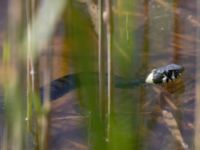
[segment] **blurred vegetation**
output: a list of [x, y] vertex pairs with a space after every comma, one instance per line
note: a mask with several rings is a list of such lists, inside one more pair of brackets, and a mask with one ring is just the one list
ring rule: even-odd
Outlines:
[[[78, 107], [82, 110], [81, 114], [84, 119], [87, 132], [86, 134], [87, 138], [83, 149], [100, 150], [133, 150], [148, 149], [148, 136], [150, 133], [147, 126], [154, 126], [149, 124], [146, 116], [140, 114], [143, 110], [147, 94], [143, 86], [131, 90], [118, 89], [114, 87], [115, 81], [114, 79], [115, 75], [129, 79], [136, 79], [147, 72], [150, 63], [149, 56], [150, 50], [155, 49], [154, 53], [162, 52], [168, 46], [170, 39], [167, 38], [171, 35], [173, 14], [179, 11], [170, 11], [173, 7], [173, 1], [169, 1], [167, 4], [161, 0], [156, 0], [156, 2], [162, 5], [167, 10], [150, 8], [148, 0], [137, 1], [123, 0], [32, 0], [8, 0], [7, 26], [3, 41], [3, 50], [1, 58], [0, 71], [0, 79], [3, 92], [3, 109], [4, 121], [2, 138], [0, 138], [0, 149], [5, 150], [23, 150], [28, 149], [43, 150], [50, 149], [52, 120], [51, 116], [52, 108], [56, 102], [51, 102], [50, 95], [50, 88], [49, 83], [64, 74], [77, 73], [84, 73], [78, 76], [81, 85], [77, 91], [78, 99]], [[167, 11], [168, 17], [162, 19], [161, 30], [157, 30], [158, 28], [154, 19], [155, 14], [165, 14]], [[61, 46], [57, 50], [54, 42], [61, 39]], [[43, 99], [41, 99], [40, 87], [44, 87]], [[98, 76], [94, 77], [93, 72], [98, 72]], [[60, 68], [61, 72], [56, 72]], [[162, 39], [160, 36], [162, 31]]]

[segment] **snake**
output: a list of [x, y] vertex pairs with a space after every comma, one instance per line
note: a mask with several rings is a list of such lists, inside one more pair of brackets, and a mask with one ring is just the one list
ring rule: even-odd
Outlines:
[[[171, 63], [173, 64], [170, 64], [153, 69], [146, 75], [144, 77], [132, 80], [128, 79], [126, 79], [123, 77], [118, 76], [114, 76], [114, 86], [117, 88], [125, 89], [130, 88], [137, 87], [144, 84], [166, 84], [166, 83], [174, 81], [179, 78], [182, 74], [185, 68], [181, 65], [175, 64]], [[55, 100], [64, 95], [70, 91], [77, 88], [81, 86], [80, 77], [80, 76], [85, 75], [91, 75], [89, 76], [96, 78], [94, 79], [98, 79], [98, 73], [88, 73], [90, 74], [84, 73], [72, 73], [74, 74], [69, 74], [54, 80], [50, 82], [49, 86], [50, 88], [50, 98], [52, 101]], [[45, 86], [40, 88], [40, 92], [41, 98], [42, 100], [44, 97], [44, 90]]]

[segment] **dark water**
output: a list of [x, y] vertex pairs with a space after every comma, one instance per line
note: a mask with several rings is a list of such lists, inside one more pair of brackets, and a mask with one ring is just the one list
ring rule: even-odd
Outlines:
[[[196, 64], [196, 56], [197, 46], [200, 40], [197, 36], [197, 30], [200, 26], [200, 19], [198, 21], [196, 0], [192, 1], [188, 0], [182, 1], [175, 0], [172, 4], [162, 0], [155, 0], [145, 1], [139, 1], [137, 9], [132, 12], [137, 16], [136, 19], [137, 24], [132, 34], [135, 38], [135, 52], [133, 64], [134, 68], [130, 69], [130, 76], [134, 77], [145, 72], [151, 71], [153, 68], [165, 65], [171, 63], [181, 64], [185, 67], [185, 71], [181, 80], [175, 83], [170, 84], [166, 86], [142, 86], [132, 89], [114, 89], [114, 100], [113, 104], [115, 125], [117, 130], [113, 129], [115, 137], [121, 136], [130, 141], [134, 138], [130, 136], [130, 132], [138, 136], [138, 148], [146, 150], [176, 150], [181, 149], [181, 145], [176, 140], [170, 131], [168, 126], [163, 119], [162, 110], [167, 110], [173, 114], [179, 126], [177, 126], [181, 133], [185, 143], [192, 149], [193, 145], [194, 127], [195, 86]], [[89, 131], [90, 125], [90, 113], [85, 110], [80, 103], [77, 89], [73, 89], [61, 97], [52, 102], [49, 149], [84, 150], [89, 149], [90, 145], [90, 135]], [[72, 66], [69, 66], [70, 61], [67, 54], [71, 51], [67, 44], [63, 45], [64, 37], [58, 26], [58, 32], [53, 40], [52, 50], [54, 50], [53, 63], [53, 78], [57, 78], [69, 73], [73, 72]], [[4, 27], [5, 17], [5, 9], [0, 9], [3, 13], [0, 13], [0, 26]], [[120, 70], [125, 66], [121, 65], [113, 67], [116, 74], [120, 74]], [[175, 111], [166, 101], [166, 97], [179, 109]], [[2, 125], [3, 120], [0, 115], [0, 135], [3, 128]], [[2, 0], [0, 6], [1, 7], [5, 6]], [[0, 41], [1, 45], [0, 49], [2, 49], [2, 41]], [[0, 37], [3, 31], [1, 28]], [[116, 60], [114, 64], [119, 64]], [[127, 142], [122, 140], [122, 143]]]
[[[169, 127], [163, 120], [162, 111], [166, 110], [173, 113], [174, 117], [178, 124], [177, 128], [180, 130], [184, 142], [191, 148], [193, 147], [194, 125], [195, 84], [196, 56], [196, 46], [199, 41], [196, 34], [197, 29], [200, 25], [200, 20], [197, 19], [197, 7], [194, 0], [192, 3], [189, 1], [177, 1], [173, 3], [169, 3], [161, 0], [152, 0], [150, 1], [141, 1], [135, 13], [142, 14], [143, 17], [137, 17], [139, 24], [135, 26], [133, 35], [135, 38], [135, 48], [137, 52], [135, 57], [135, 61], [133, 65], [135, 68], [130, 69], [131, 74], [134, 76], [145, 70], [149, 71], [156, 67], [162, 66], [171, 63], [175, 63], [183, 65], [185, 67], [185, 71], [181, 80], [176, 83], [173, 83], [166, 86], [141, 86], [135, 89], [124, 90], [116, 89], [114, 92], [114, 99], [113, 106], [117, 130], [113, 129], [115, 137], [121, 136], [122, 144], [126, 143], [123, 138], [130, 141], [133, 140], [132, 131], [137, 137], [139, 149], [158, 150], [169, 150], [181, 149], [181, 145], [171, 133]], [[66, 147], [72, 149], [87, 149], [90, 144], [90, 139], [89, 126], [85, 126], [89, 123], [89, 114], [82, 115], [82, 111], [76, 96], [74, 97], [74, 90], [58, 100], [53, 102], [54, 104], [52, 114], [52, 139], [51, 149], [61, 148]], [[179, 109], [175, 111], [166, 101], [166, 94], [172, 103]], [[120, 72], [120, 66], [115, 66], [116, 73]], [[134, 131], [136, 128], [137, 132]]]
[[[122, 90], [124, 89], [115, 89], [114, 103], [113, 104], [117, 130], [114, 130], [117, 138], [118, 135], [125, 136], [126, 140], [134, 140], [131, 136], [127, 138], [128, 133], [138, 131], [135, 133], [138, 137], [138, 144], [141, 149], [156, 150], [172, 150], [181, 149], [181, 145], [172, 134], [168, 126], [163, 119], [162, 111], [166, 110], [173, 113], [175, 119], [178, 125], [177, 127], [181, 133], [185, 143], [192, 149], [193, 145], [194, 127], [194, 115], [195, 93], [195, 78], [196, 48], [199, 41], [197, 35], [196, 36], [197, 29], [200, 25], [200, 20], [197, 20], [197, 6], [195, 5], [195, 1], [177, 1], [173, 3], [170, 3], [161, 0], [143, 1], [140, 2], [136, 13], [142, 16], [137, 18], [138, 23], [132, 36], [138, 37], [135, 40], [137, 52], [135, 57], [137, 57], [136, 69], [133, 68], [134, 72], [129, 71], [134, 75], [149, 71], [154, 68], [171, 63], [175, 63], [183, 65], [185, 67], [185, 71], [181, 80], [176, 83], [173, 83], [166, 86], [141, 86], [136, 89]], [[56, 102], [55, 100], [52, 115], [52, 143], [50, 147], [54, 150], [59, 144], [59, 147], [66, 147], [72, 149], [88, 149], [88, 143], [89, 137], [88, 126], [89, 118], [88, 114], [83, 116], [81, 112], [80, 106], [76, 98], [72, 96], [75, 91], [74, 91], [67, 94]], [[166, 96], [179, 110], [174, 110], [166, 101]], [[120, 69], [120, 65], [116, 67], [114, 67], [117, 73]], [[132, 118], [137, 115], [137, 123]], [[63, 118], [60, 120], [55, 118]]]

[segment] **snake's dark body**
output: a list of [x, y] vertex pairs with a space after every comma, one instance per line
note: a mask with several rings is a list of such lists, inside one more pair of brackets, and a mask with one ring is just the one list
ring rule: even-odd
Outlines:
[[[86, 76], [87, 74], [90, 78], [91, 83], [89, 84], [97, 85], [98, 81], [98, 73], [87, 73], [89, 74], [83, 73], [76, 73], [74, 74], [70, 74], [57, 79], [52, 81], [50, 84], [50, 98], [51, 100], [55, 100], [60, 97], [72, 90], [81, 86], [81, 76]], [[132, 80], [117, 76], [114, 76], [113, 81], [114, 86], [117, 88], [124, 88], [122, 89], [132, 88], [136, 87], [145, 83], [145, 78], [136, 79]], [[43, 99], [43, 95], [44, 91], [43, 87], [41, 87], [40, 91], [42, 99]], [[107, 75], [105, 78], [107, 79]]]
[[[141, 78], [135, 79], [128, 79], [118, 76], [114, 76], [113, 81], [113, 85], [117, 88], [122, 88], [122, 89], [138, 87], [139, 86], [146, 83], [160, 84], [168, 82], [173, 81], [180, 76], [184, 69], [182, 66], [175, 64], [169, 64], [169, 65], [154, 69], [146, 76]], [[50, 98], [51, 100], [55, 100], [60, 97], [72, 90], [76, 88], [81, 86], [82, 77], [86, 77], [90, 80], [89, 84], [96, 84], [97, 86], [98, 80], [98, 73], [75, 73], [77, 74], [72, 74], [64, 76], [55, 80], [50, 83]], [[44, 88], [42, 87], [40, 88], [41, 98], [43, 99]], [[106, 81], [107, 80], [107, 76], [105, 76]]]

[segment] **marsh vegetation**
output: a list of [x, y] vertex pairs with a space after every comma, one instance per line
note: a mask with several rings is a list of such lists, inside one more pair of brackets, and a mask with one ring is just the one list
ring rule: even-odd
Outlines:
[[[0, 0], [0, 117], [0, 150], [24, 150], [28, 149], [41, 150], [123, 150], [194, 150], [200, 150], [200, 126], [200, 68], [200, 2], [196, 0], [171, 0], [167, 1], [163, 0], [54, 0]], [[123, 89], [115, 87], [115, 76], [136, 80], [145, 75], [153, 69], [171, 63], [175, 63], [184, 66], [185, 70], [181, 79], [175, 82], [163, 85], [142, 85], [132, 88]], [[78, 77], [80, 87], [72, 88], [54, 100], [51, 96], [51, 83], [57, 79], [80, 72], [86, 72]], [[91, 77], [87, 72], [94, 72], [98, 73], [96, 78]], [[60, 84], [59, 89], [64, 88], [65, 84]], [[69, 80], [68, 84], [73, 85]]]

